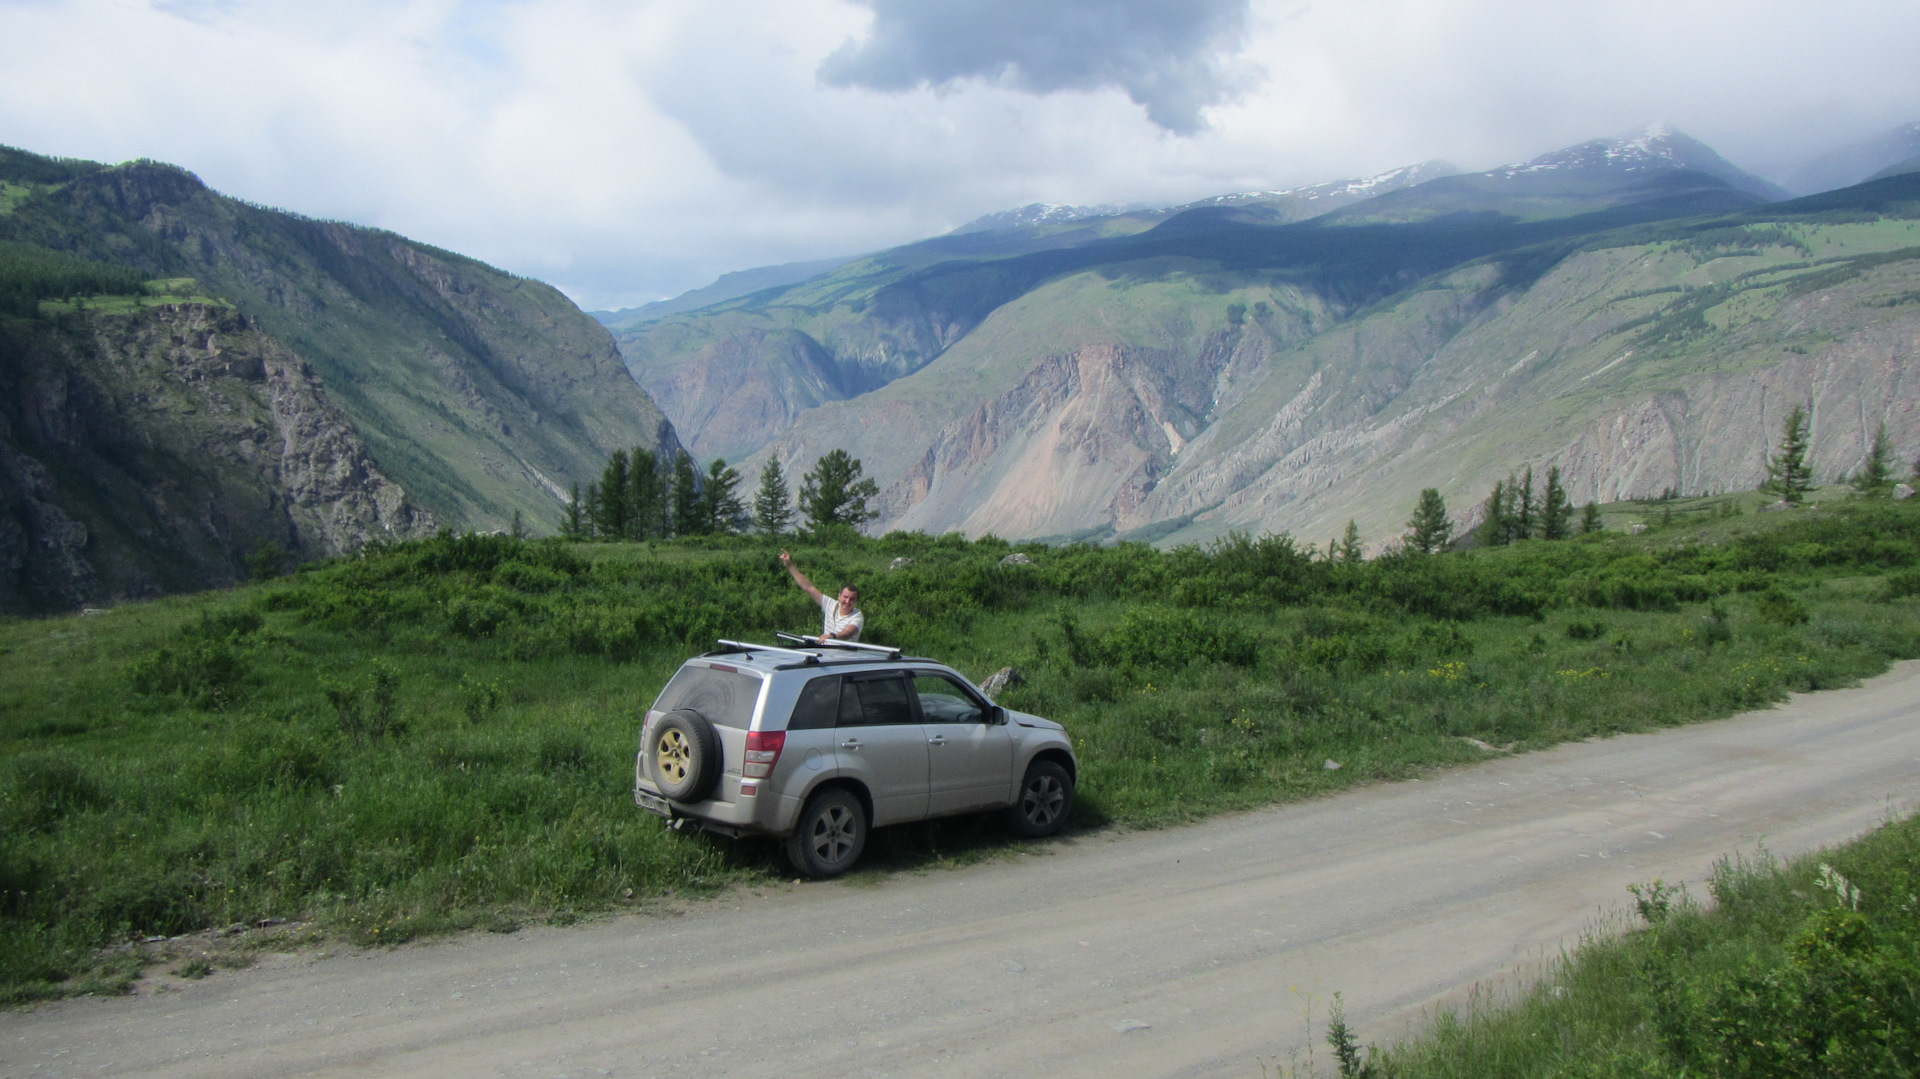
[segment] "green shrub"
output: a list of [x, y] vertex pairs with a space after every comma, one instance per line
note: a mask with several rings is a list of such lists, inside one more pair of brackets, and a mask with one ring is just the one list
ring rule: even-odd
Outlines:
[[1797, 598], [1778, 588], [1771, 588], [1755, 596], [1755, 610], [1759, 617], [1766, 621], [1783, 626], [1795, 626], [1808, 623], [1810, 616], [1804, 604]]
[[1889, 602], [1918, 595], [1920, 595], [1920, 570], [1906, 570], [1889, 574], [1883, 578], [1875, 597], [1880, 602]]

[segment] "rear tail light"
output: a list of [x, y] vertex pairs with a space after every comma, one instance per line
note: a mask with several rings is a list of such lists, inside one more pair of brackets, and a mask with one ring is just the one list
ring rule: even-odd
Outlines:
[[744, 758], [743, 775], [747, 778], [764, 778], [770, 774], [779, 757], [784, 745], [786, 731], [769, 732], [748, 732]]

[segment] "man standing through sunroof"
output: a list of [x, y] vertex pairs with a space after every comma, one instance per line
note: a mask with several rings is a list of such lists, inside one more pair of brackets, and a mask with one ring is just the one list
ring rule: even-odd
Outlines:
[[851, 584], [843, 585], [836, 598], [827, 596], [805, 575], [794, 565], [790, 553], [784, 549], [779, 552], [779, 559], [797, 584], [822, 608], [824, 622], [821, 638], [827, 640], [857, 641], [864, 626], [864, 613], [858, 608], [859, 588]]

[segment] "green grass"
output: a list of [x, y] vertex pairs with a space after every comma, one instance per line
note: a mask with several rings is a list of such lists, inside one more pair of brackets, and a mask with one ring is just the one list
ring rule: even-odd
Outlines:
[[[632, 757], [640, 715], [680, 660], [716, 639], [810, 629], [818, 613], [783, 575], [773, 542], [738, 536], [634, 545], [448, 536], [369, 552], [246, 588], [128, 605], [98, 615], [0, 623], [0, 999], [21, 1000], [124, 986], [138, 965], [109, 945], [270, 917], [309, 921], [366, 943], [551, 918], [786, 875], [771, 845], [669, 833], [630, 803]], [[1920, 506], [1880, 503], [1721, 520], [1709, 543], [1692, 527], [1440, 556], [1328, 564], [1282, 538], [1230, 539], [1207, 549], [1022, 545], [1034, 564], [1001, 567], [1008, 543], [911, 534], [792, 543], [798, 562], [822, 585], [861, 582], [872, 638], [946, 660], [978, 680], [1009, 663], [1027, 675], [1003, 702], [1066, 722], [1083, 761], [1076, 826], [1152, 827], [1477, 759], [1476, 741], [1519, 748], [1716, 717], [1881, 671], [1891, 657], [1920, 655], [1913, 578], [1920, 561]], [[903, 828], [875, 845], [877, 869], [944, 865], [1021, 849], [987, 819]]]
[[1910, 1076], [1920, 1070], [1920, 835], [1920, 818], [1907, 818], [1840, 848], [1779, 864], [1768, 856], [1719, 863], [1709, 886], [1713, 905], [1706, 909], [1656, 881], [1635, 890], [1642, 930], [1624, 936], [1593, 938], [1550, 970], [1538, 986], [1507, 1003], [1484, 998], [1463, 1012], [1442, 1014], [1425, 1035], [1374, 1060], [1374, 1074], [1411, 1079], [1521, 1079], [1525, 1077], [1766, 1077]]

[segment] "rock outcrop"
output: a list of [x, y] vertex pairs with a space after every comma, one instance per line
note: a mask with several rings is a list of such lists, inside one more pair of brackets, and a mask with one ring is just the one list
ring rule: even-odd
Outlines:
[[[72, 177], [59, 184], [36, 184], [0, 218], [0, 237], [140, 269], [188, 297], [211, 297], [232, 305], [307, 362], [380, 470], [444, 525], [459, 529], [505, 529], [516, 512], [537, 532], [557, 528], [571, 483], [596, 479], [613, 450], [640, 447], [672, 459], [682, 447], [665, 415], [632, 380], [609, 332], [551, 287], [381, 230], [310, 219], [221, 197], [184, 170], [148, 161], [110, 167], [32, 158], [37, 175], [65, 169]], [[22, 155], [0, 156], [0, 179], [23, 173]]]
[[347, 553], [374, 539], [397, 540], [429, 534], [436, 521], [383, 472], [305, 360], [230, 307], [213, 304], [180, 304], [11, 324], [0, 338], [0, 609], [12, 612], [47, 611], [230, 583], [246, 574], [245, 557], [269, 540], [297, 558]]

